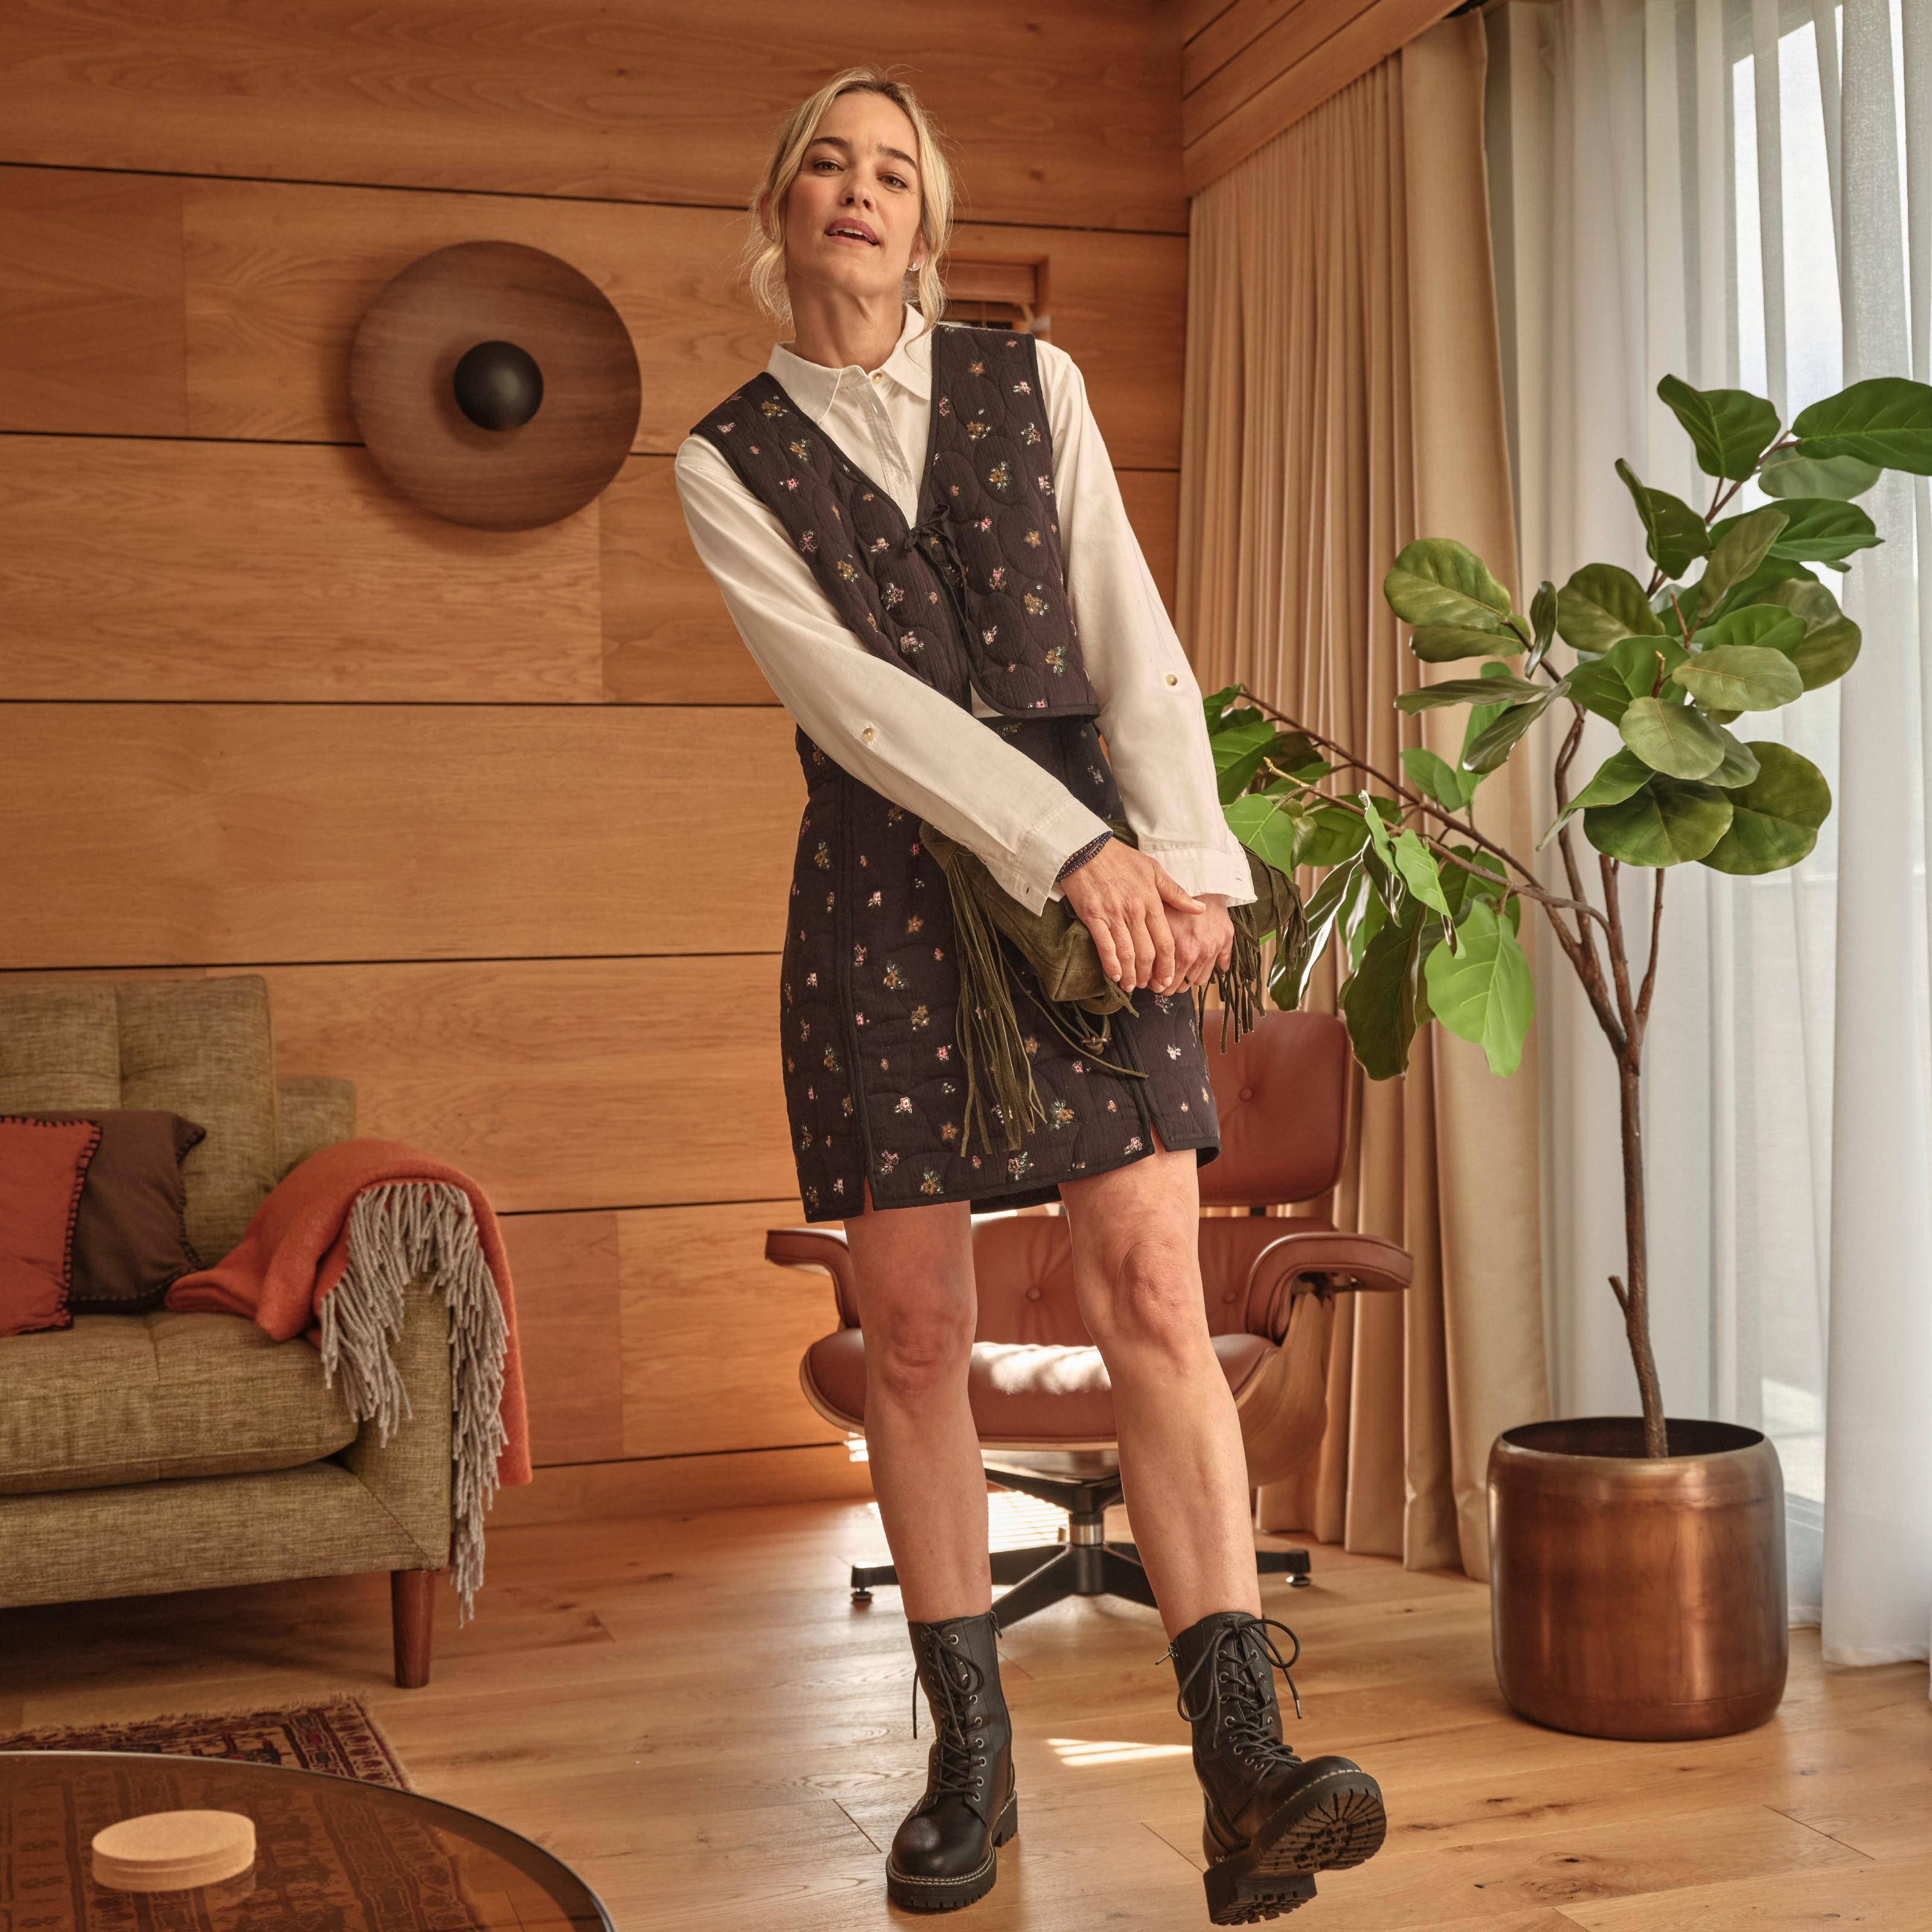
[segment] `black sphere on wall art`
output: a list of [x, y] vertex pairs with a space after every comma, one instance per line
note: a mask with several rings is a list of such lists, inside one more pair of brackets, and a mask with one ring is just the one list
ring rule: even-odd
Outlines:
[[453, 387], [457, 402], [467, 418], [484, 429], [500, 432], [520, 428], [536, 414], [543, 400], [543, 378], [536, 359], [515, 343], [494, 340], [478, 343], [460, 356], [454, 373]]

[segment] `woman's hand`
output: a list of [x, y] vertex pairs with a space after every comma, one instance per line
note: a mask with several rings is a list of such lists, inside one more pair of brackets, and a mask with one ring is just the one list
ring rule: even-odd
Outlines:
[[1225, 965], [1232, 953], [1232, 928], [1222, 893], [1196, 897], [1185, 892], [1159, 862], [1117, 838], [1060, 881], [1062, 892], [1093, 938], [1102, 972], [1129, 993], [1144, 985], [1162, 994], [1206, 982], [1216, 961]]

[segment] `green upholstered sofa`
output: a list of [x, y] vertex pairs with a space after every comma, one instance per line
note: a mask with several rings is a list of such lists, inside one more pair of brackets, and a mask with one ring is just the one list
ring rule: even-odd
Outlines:
[[[451, 1397], [447, 1307], [422, 1277], [410, 1284], [405, 1328], [394, 1348], [412, 1414], [383, 1447], [325, 1382], [320, 1352], [304, 1340], [275, 1343], [248, 1319], [220, 1313], [80, 1314], [69, 1329], [0, 1338], [0, 1607], [377, 1570], [391, 1572], [398, 1683], [428, 1682], [433, 1574], [448, 1563], [451, 1540]], [[267, 982], [246, 975], [129, 980], [11, 976], [0, 980], [0, 1114], [96, 1108], [168, 1108], [208, 1130], [183, 1162], [187, 1233], [205, 1264], [214, 1264], [238, 1244], [256, 1208], [276, 1182], [313, 1151], [356, 1134], [353, 1087], [329, 1078], [275, 1078]]]

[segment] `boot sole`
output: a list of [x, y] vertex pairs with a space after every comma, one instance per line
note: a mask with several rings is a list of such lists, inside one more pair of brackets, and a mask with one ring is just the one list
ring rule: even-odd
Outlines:
[[1387, 1821], [1379, 1789], [1372, 1778], [1353, 1766], [1336, 1766], [1291, 1796], [1244, 1850], [1211, 1864], [1203, 1877], [1210, 1922], [1216, 1924], [1249, 1924], [1283, 1915], [1314, 1899], [1316, 1871], [1348, 1869], [1364, 1862], [1384, 1841]]
[[889, 1901], [908, 1910], [936, 1912], [956, 1910], [976, 1901], [991, 1891], [998, 1877], [996, 1850], [1017, 1834], [1017, 1792], [1009, 1801], [993, 1832], [991, 1845], [982, 1864], [970, 1872], [952, 1878], [930, 1878], [899, 1873], [888, 1859], [886, 1868]]

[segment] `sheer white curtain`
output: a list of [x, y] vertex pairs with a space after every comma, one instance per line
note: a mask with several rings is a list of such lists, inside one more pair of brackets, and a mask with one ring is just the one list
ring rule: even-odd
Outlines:
[[[1926, 480], [1889, 474], [1864, 499], [1886, 542], [1856, 558], [1842, 598], [1865, 640], [1849, 676], [1754, 723], [1804, 752], [1831, 780], [1835, 808], [1813, 854], [1793, 870], [1744, 879], [1684, 865], [1669, 876], [1645, 1115], [1654, 1322], [1669, 1412], [1760, 1426], [1778, 1446], [1789, 1490], [1792, 1620], [1821, 1622], [1826, 1659], [1852, 1664], [1927, 1656], [1932, 1638], [1932, 1016], [1928, 1013], [1926, 768], [1932, 724], [1932, 520]], [[1565, 0], [1492, 9], [1489, 140], [1524, 572], [1558, 581], [1587, 560], [1648, 568], [1613, 459], [1701, 506], [1709, 496], [1682, 431], [1654, 392], [1664, 374], [1770, 396], [1784, 418], [1851, 382], [1879, 374], [1932, 376], [1932, 0]], [[1635, 1384], [1606, 1276], [1622, 1259], [1615, 1091], [1607, 1051], [1552, 946], [1538, 962], [1546, 1076], [1546, 1292], [1557, 1413], [1634, 1413]], [[1626, 908], [1642, 929], [1644, 893]]]

